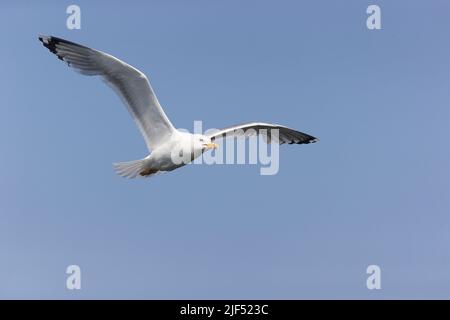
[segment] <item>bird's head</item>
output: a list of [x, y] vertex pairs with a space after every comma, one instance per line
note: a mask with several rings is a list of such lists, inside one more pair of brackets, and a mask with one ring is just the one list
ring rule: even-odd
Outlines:
[[219, 147], [218, 145], [212, 142], [211, 138], [207, 137], [208, 136], [197, 134], [195, 134], [194, 137], [194, 148], [198, 150], [199, 149], [201, 149], [203, 152], [208, 150], [211, 149], [215, 149]]

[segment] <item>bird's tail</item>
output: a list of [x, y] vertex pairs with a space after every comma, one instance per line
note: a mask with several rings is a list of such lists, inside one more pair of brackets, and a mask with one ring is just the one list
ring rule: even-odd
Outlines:
[[113, 165], [115, 172], [119, 175], [123, 177], [129, 178], [144, 177], [148, 177], [158, 173], [159, 171], [148, 166], [147, 159], [142, 159], [133, 161], [114, 163]]

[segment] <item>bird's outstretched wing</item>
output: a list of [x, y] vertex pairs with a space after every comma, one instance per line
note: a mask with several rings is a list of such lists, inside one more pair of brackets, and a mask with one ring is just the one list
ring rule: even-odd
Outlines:
[[225, 137], [230, 137], [241, 136], [248, 137], [254, 135], [261, 134], [265, 134], [269, 142], [274, 139], [273, 129], [278, 130], [278, 143], [281, 144], [287, 143], [292, 144], [306, 144], [313, 143], [318, 141], [318, 139], [312, 136], [295, 130], [284, 126], [273, 124], [258, 122], [248, 123], [225, 128], [214, 133], [207, 135], [213, 140]]
[[174, 129], [159, 103], [155, 94], [146, 76], [142, 72], [120, 60], [110, 55], [66, 40], [51, 36], [40, 36], [39, 39], [43, 44], [46, 47], [60, 59], [82, 74], [87, 75], [99, 75], [117, 93], [127, 107], [132, 116], [136, 122], [144, 138], [149, 149], [154, 149], [163, 142], [170, 137]]

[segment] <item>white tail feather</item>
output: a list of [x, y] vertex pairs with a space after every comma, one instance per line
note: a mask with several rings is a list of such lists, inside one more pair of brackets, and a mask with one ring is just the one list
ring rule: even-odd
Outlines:
[[141, 176], [141, 172], [143, 172], [144, 168], [145, 160], [147, 159], [140, 159], [142, 160], [137, 160], [125, 162], [115, 163], [113, 165], [115, 172], [119, 175], [123, 177], [130, 178], [135, 178]]

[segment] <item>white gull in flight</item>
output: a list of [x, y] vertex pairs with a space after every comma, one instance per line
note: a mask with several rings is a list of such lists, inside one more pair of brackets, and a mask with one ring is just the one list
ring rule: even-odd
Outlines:
[[[270, 132], [277, 132], [277, 143], [306, 144], [316, 142], [316, 138], [312, 136], [281, 125], [259, 122], [247, 123], [226, 128], [209, 135], [193, 134], [180, 131], [174, 128], [161, 106], [145, 74], [124, 62], [106, 53], [59, 38], [51, 36], [39, 36], [39, 41], [60, 59], [82, 74], [92, 76], [98, 76], [114, 90], [122, 100], [134, 119], [144, 138], [150, 154], [143, 159], [113, 164], [118, 175], [130, 178], [140, 177], [148, 177], [156, 174], [173, 170], [186, 164], [199, 156], [207, 150], [219, 147], [214, 143], [215, 139], [231, 136], [258, 134], [267, 134], [268, 141], [275, 138], [275, 133], [271, 137]], [[177, 153], [184, 150], [189, 150], [189, 161], [174, 161], [174, 151]]]

